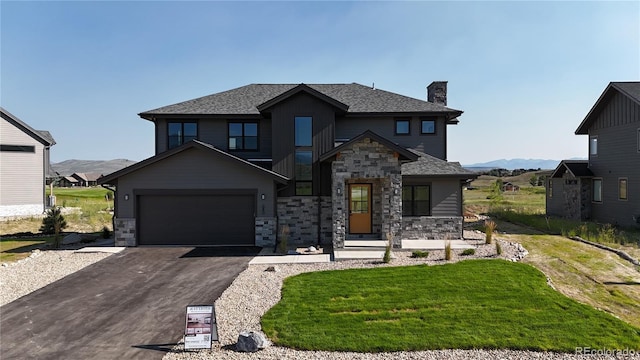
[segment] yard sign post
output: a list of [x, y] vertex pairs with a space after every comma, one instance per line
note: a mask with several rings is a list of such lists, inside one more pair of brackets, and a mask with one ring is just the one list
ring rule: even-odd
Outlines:
[[198, 349], [212, 349], [212, 341], [218, 341], [218, 336], [214, 305], [191, 305], [186, 307], [186, 321], [184, 341], [185, 350]]

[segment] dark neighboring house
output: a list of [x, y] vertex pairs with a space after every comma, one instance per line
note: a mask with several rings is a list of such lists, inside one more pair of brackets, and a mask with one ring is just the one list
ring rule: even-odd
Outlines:
[[510, 182], [504, 182], [502, 186], [502, 191], [507, 192], [515, 192], [520, 190], [520, 187], [517, 185]]
[[80, 186], [79, 183], [78, 179], [72, 176], [61, 176], [57, 184], [58, 186], [63, 187], [73, 187]]
[[598, 222], [624, 226], [640, 226], [640, 82], [611, 82], [574, 133], [578, 135], [588, 135], [589, 143], [589, 160], [583, 161], [565, 160], [561, 162], [547, 181], [546, 208], [547, 214], [578, 220], [592, 220]]
[[288, 226], [288, 243], [299, 245], [332, 244], [335, 249], [344, 248], [345, 239], [391, 239], [394, 247], [401, 248], [403, 239], [427, 239], [462, 238], [462, 185], [478, 176], [454, 162], [447, 162], [447, 127], [457, 124], [462, 111], [446, 107], [447, 82], [433, 82], [428, 88], [426, 101], [356, 84], [254, 84], [140, 113], [139, 117], [155, 123], [155, 156], [101, 178], [97, 183], [116, 188], [115, 232], [117, 245], [242, 245], [275, 246], [280, 230]]
[[4, 109], [0, 108], [1, 121], [0, 130], [0, 217], [13, 216], [24, 216], [41, 214], [46, 210], [45, 189], [46, 180], [50, 173], [50, 148], [56, 142], [48, 131], [35, 130], [24, 122]]

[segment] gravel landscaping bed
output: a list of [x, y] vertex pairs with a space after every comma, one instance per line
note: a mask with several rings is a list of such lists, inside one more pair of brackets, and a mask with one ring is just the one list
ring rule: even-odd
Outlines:
[[46, 251], [34, 250], [30, 256], [17, 262], [3, 263], [0, 267], [0, 306], [4, 305], [47, 285], [98, 261], [112, 254], [106, 253], [77, 253], [73, 250], [50, 250]]
[[353, 268], [363, 268], [425, 264], [434, 265], [474, 258], [500, 258], [516, 261], [527, 255], [527, 251], [518, 244], [499, 240], [503, 251], [501, 255], [497, 256], [495, 244], [485, 245], [483, 233], [473, 231], [465, 232], [465, 238], [476, 247], [475, 255], [461, 257], [462, 250], [454, 250], [453, 260], [444, 261], [444, 250], [430, 251], [427, 258], [411, 258], [411, 251], [394, 251], [395, 258], [387, 265], [377, 260], [353, 260], [328, 263], [304, 264], [281, 264], [276, 266], [277, 272], [265, 271], [270, 265], [251, 265], [237, 277], [232, 284], [215, 303], [218, 326], [219, 340], [211, 351], [207, 350], [184, 352], [181, 343], [173, 351], [164, 356], [162, 360], [188, 359], [192, 360], [199, 359], [373, 359], [385, 360], [392, 359], [511, 359], [584, 359], [584, 355], [580, 355], [522, 351], [500, 350], [451, 350], [383, 353], [362, 353], [311, 351], [299, 351], [276, 346], [272, 346], [254, 353], [241, 353], [235, 351], [235, 345], [239, 333], [244, 330], [261, 330], [260, 317], [280, 300], [283, 279], [304, 272]]

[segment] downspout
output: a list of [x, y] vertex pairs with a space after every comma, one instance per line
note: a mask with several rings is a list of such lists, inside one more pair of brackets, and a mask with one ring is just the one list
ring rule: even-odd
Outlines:
[[321, 201], [322, 195], [321, 197], [322, 191], [322, 168], [321, 164], [318, 165], [320, 174], [318, 184], [317, 207], [317, 221], [318, 225], [317, 230], [317, 234], [318, 238], [317, 243], [317, 248], [320, 249], [321, 245], [321, 240], [322, 216], [321, 212], [322, 210]]
[[115, 238], [115, 233], [116, 229], [115, 224], [115, 212], [117, 199], [116, 188], [114, 187], [112, 188], [110, 187], [106, 184], [101, 184], [101, 187], [113, 192], [114, 196], [114, 211], [111, 219], [113, 232]]

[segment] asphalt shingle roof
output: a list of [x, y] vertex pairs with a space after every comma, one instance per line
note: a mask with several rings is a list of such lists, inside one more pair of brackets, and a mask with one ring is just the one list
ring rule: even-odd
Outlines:
[[640, 103], [640, 82], [613, 82], [612, 85], [617, 88], [635, 101]]
[[478, 174], [469, 170], [465, 169], [457, 162], [448, 162], [416, 150], [408, 149], [412, 152], [418, 155], [419, 157], [417, 161], [402, 164], [402, 175], [405, 176], [417, 175], [434, 176], [452, 176], [470, 178], [474, 178], [478, 177]]
[[26, 133], [33, 137], [35, 139], [48, 146], [56, 145], [56, 143], [51, 134], [47, 131], [40, 130], [36, 130], [20, 119], [6, 110], [0, 106], [0, 115], [4, 118], [9, 122], [13, 122], [15, 126], [16, 126]]
[[[155, 115], [186, 114], [215, 114], [228, 115], [233, 114], [246, 115], [259, 114], [258, 106], [299, 85], [300, 84], [251, 84], [245, 86], [155, 109], [139, 113], [141, 117], [145, 118]], [[309, 87], [323, 94], [349, 106], [348, 113], [369, 113], [392, 112], [396, 113], [429, 112], [458, 113], [454, 116], [460, 115], [461, 111], [449, 108], [445, 106], [366, 86], [355, 83], [349, 84], [305, 84]]]
[[563, 160], [554, 171], [552, 174], [552, 177], [561, 177], [567, 170], [571, 173], [576, 177], [593, 177], [594, 175], [592, 171], [588, 167], [588, 160]]

